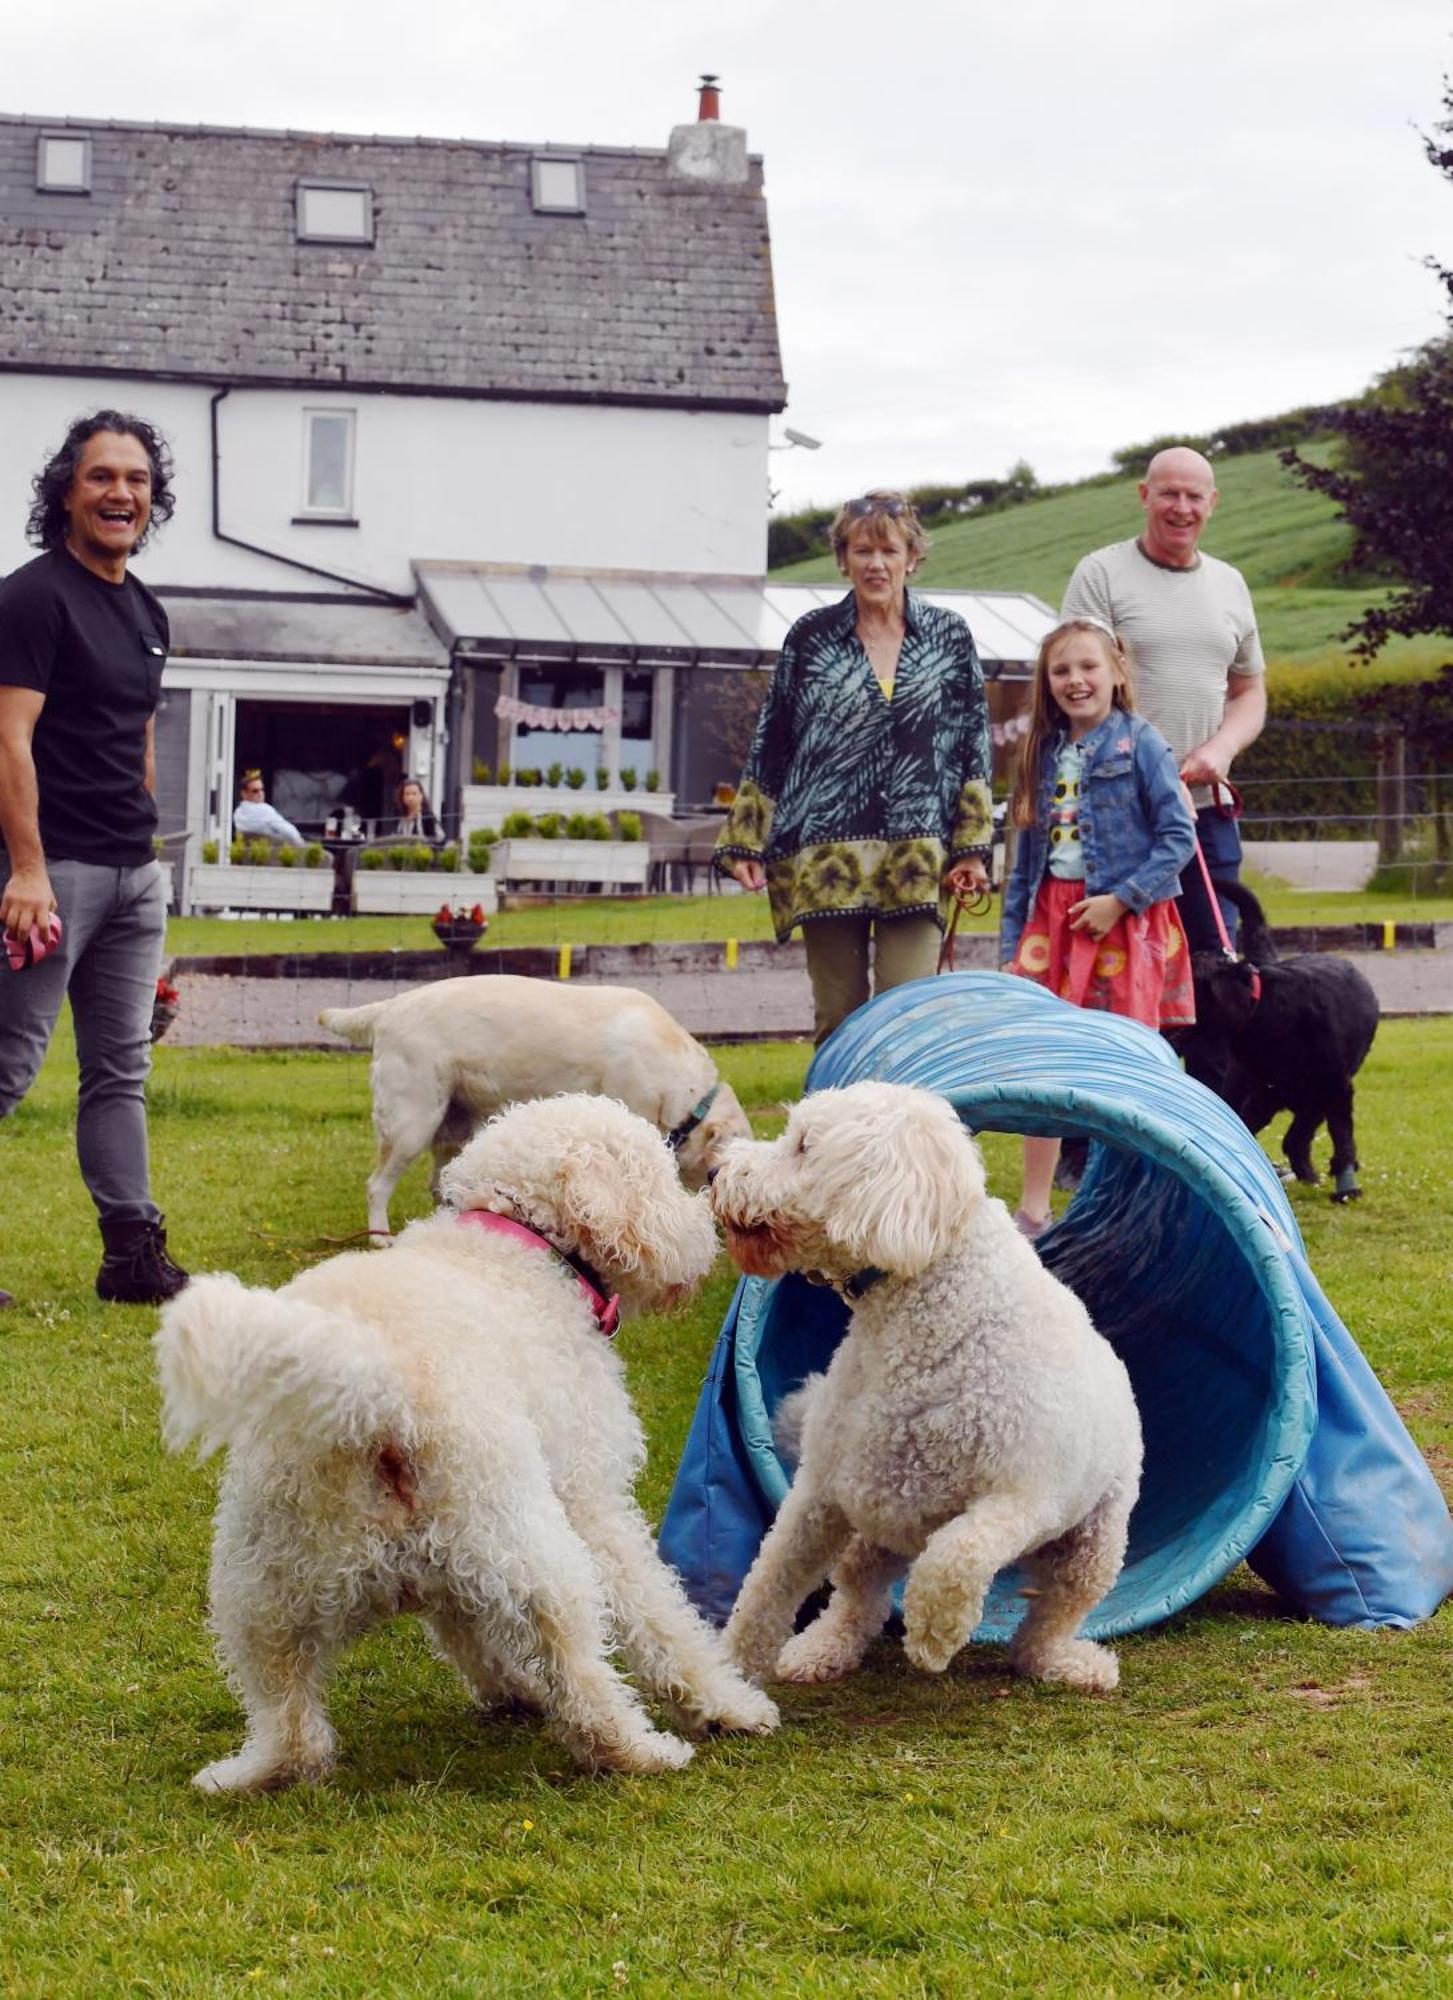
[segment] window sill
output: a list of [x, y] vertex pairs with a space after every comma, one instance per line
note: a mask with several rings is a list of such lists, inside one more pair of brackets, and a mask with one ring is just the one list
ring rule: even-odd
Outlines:
[[301, 514], [291, 518], [291, 525], [320, 526], [343, 528], [356, 528], [361, 524], [356, 517], [339, 515], [311, 514]]

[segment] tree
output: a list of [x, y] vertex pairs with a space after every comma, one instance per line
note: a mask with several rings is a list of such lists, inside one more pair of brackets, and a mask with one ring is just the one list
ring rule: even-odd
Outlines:
[[[1395, 581], [1395, 593], [1385, 605], [1370, 608], [1345, 631], [1357, 658], [1370, 661], [1393, 636], [1453, 632], [1453, 271], [1428, 259], [1448, 295], [1450, 336], [1430, 343], [1379, 378], [1363, 400], [1325, 412], [1326, 428], [1342, 441], [1335, 463], [1325, 467], [1308, 462], [1293, 448], [1280, 457], [1302, 484], [1333, 499], [1354, 533], [1346, 568], [1386, 575]], [[1453, 147], [1434, 136], [1423, 140], [1429, 162], [1453, 183]], [[1445, 80], [1443, 103], [1449, 118], [1436, 131], [1453, 139], [1453, 81]]]

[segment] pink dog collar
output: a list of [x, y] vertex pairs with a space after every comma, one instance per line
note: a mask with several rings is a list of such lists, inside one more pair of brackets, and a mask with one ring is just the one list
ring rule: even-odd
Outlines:
[[568, 1266], [588, 1301], [600, 1332], [607, 1339], [613, 1339], [620, 1322], [620, 1302], [617, 1294], [607, 1296], [596, 1273], [580, 1259], [560, 1250], [540, 1232], [511, 1218], [491, 1211], [469, 1209], [460, 1211], [458, 1220], [523, 1242], [534, 1248], [549, 1252]]

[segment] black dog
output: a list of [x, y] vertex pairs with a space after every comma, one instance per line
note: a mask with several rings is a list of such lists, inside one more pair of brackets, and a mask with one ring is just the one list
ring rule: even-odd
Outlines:
[[1353, 1122], [1353, 1079], [1374, 1040], [1379, 1018], [1379, 1002], [1368, 980], [1348, 961], [1333, 955], [1307, 954], [1280, 960], [1256, 896], [1239, 884], [1220, 882], [1215, 886], [1241, 912], [1244, 958], [1231, 959], [1217, 953], [1196, 953], [1193, 962], [1197, 1025], [1173, 1037], [1189, 1073], [1226, 1100], [1254, 1133], [1261, 1130], [1278, 1111], [1291, 1109], [1293, 1117], [1282, 1144], [1296, 1179], [1317, 1183], [1309, 1147], [1318, 1127], [1326, 1122], [1333, 1145], [1334, 1201], [1348, 1201], [1361, 1195]]

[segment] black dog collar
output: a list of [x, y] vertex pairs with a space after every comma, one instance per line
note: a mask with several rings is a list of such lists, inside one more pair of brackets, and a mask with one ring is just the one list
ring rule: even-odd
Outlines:
[[889, 1273], [877, 1267], [866, 1267], [845, 1280], [835, 1280], [820, 1272], [805, 1271], [801, 1274], [806, 1282], [831, 1289], [848, 1304], [855, 1304], [873, 1287], [887, 1278]]
[[722, 1086], [719, 1079], [690, 1111], [685, 1119], [666, 1134], [666, 1143], [673, 1153], [678, 1152], [689, 1136], [706, 1118]]

